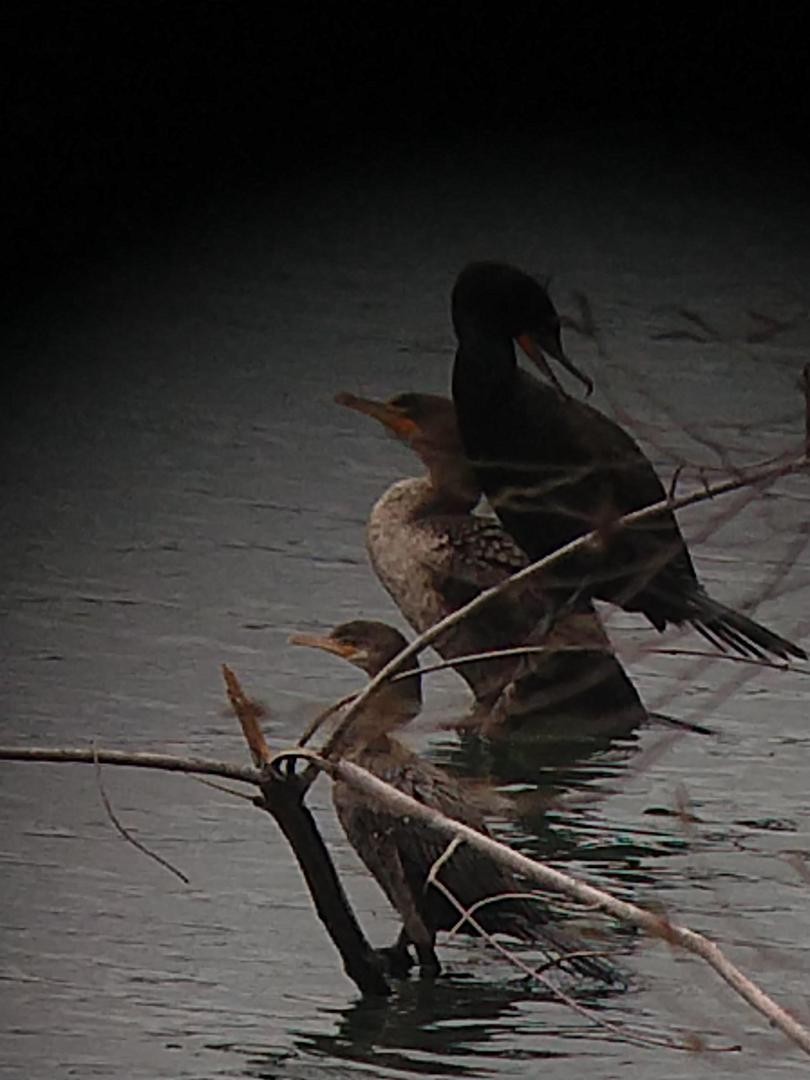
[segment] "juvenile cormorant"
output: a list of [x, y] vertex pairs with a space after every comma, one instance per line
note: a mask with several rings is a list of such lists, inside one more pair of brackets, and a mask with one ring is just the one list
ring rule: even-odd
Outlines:
[[[447, 847], [447, 839], [428, 825], [387, 810], [385, 806], [337, 780], [333, 788], [334, 807], [348, 839], [404, 921], [397, 943], [387, 951], [391, 971], [402, 975], [411, 967], [410, 946], [415, 947], [422, 974], [435, 975], [441, 970], [434, 946], [437, 932], [452, 929], [459, 921], [459, 912], [441, 892], [426, 882], [431, 868]], [[423, 760], [392, 734], [416, 715], [422, 704], [419, 672], [407, 678], [386, 684], [364, 704], [341, 744], [341, 757], [357, 764], [426, 805], [489, 836], [483, 816], [459, 783], [445, 771]], [[618, 976], [611, 965], [593, 956], [574, 955], [590, 951], [564, 928], [552, 926], [552, 917], [542, 901], [512, 898], [486, 904], [476, 910], [475, 917], [488, 933], [503, 933], [533, 943], [557, 957], [572, 954], [562, 966], [604, 981], [615, 981]], [[400, 632], [381, 622], [359, 620], [341, 624], [326, 636], [299, 634], [290, 639], [293, 643], [323, 649], [352, 662], [372, 677], [407, 644]], [[462, 844], [442, 868], [441, 880], [467, 909], [490, 897], [528, 891], [516, 876], [470, 846]], [[468, 923], [460, 928], [462, 932], [476, 934]]]

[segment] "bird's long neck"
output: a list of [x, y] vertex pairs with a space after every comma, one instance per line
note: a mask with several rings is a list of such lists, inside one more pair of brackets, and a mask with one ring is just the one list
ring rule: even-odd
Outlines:
[[358, 751], [380, 739], [414, 719], [421, 711], [421, 678], [418, 674], [395, 682], [388, 682], [377, 689], [354, 717], [347, 732], [341, 738], [339, 746], [331, 749], [333, 753], [337, 750], [337, 756]]
[[507, 336], [500, 336], [484, 330], [473, 322], [457, 327], [458, 343], [452, 377], [452, 390], [457, 409], [472, 409], [477, 403], [485, 409], [493, 397], [497, 399], [512, 385], [517, 369], [517, 362], [513, 340]]
[[479, 502], [481, 494], [480, 486], [460, 447], [458, 453], [438, 453], [432, 456], [427, 463], [433, 495], [432, 500], [426, 500], [428, 512], [439, 513], [470, 513]]

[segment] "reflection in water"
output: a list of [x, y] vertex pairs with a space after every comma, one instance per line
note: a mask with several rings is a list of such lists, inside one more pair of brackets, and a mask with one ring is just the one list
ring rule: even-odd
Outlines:
[[566, 714], [555, 721], [547, 720], [542, 725], [510, 737], [490, 740], [462, 734], [456, 744], [442, 745], [442, 762], [462, 775], [488, 777], [500, 784], [530, 784], [553, 800], [554, 795], [567, 790], [591, 786], [595, 780], [611, 777], [618, 773], [620, 762], [628, 760], [636, 748], [640, 719], [636, 716], [615, 718], [583, 717]]
[[621, 790], [623, 773], [631, 767], [642, 746], [642, 730], [634, 717], [629, 723], [571, 721], [567, 716], [556, 726], [546, 724], [521, 740], [484, 740], [472, 735], [433, 744], [430, 756], [460, 775], [484, 780], [510, 794], [515, 816], [496, 831], [500, 837], [525, 854], [545, 862], [583, 862], [608, 885], [655, 885], [655, 874], [643, 868], [645, 861], [687, 851], [686, 840], [669, 832], [657, 831], [648, 826], [624, 826], [618, 834], [599, 812], [607, 792]]
[[[509, 739], [488, 740], [464, 733], [456, 740], [445, 740], [431, 746], [431, 755], [445, 767], [459, 775], [484, 781], [509, 792], [520, 828], [536, 837], [530, 853], [541, 859], [570, 855], [577, 845], [563, 840], [560, 833], [550, 827], [549, 811], [559, 810], [564, 798], [574, 792], [592, 793], [594, 799], [599, 798], [597, 784], [605, 781], [611, 788], [620, 783], [622, 770], [631, 762], [638, 747], [638, 716], [606, 719], [567, 716], [555, 723], [548, 721], [529, 732]], [[575, 830], [573, 819], [568, 815], [572, 834]]]
[[[428, 1075], [484, 1076], [490, 1073], [484, 1062], [503, 1053], [502, 1040], [513, 1037], [520, 1026], [518, 1004], [528, 1001], [549, 1004], [554, 1000], [550, 992], [536, 989], [523, 980], [500, 983], [485, 982], [457, 975], [446, 979], [400, 982], [396, 997], [386, 1006], [361, 1001], [335, 1013], [327, 1009], [336, 1019], [336, 1030], [330, 1034], [298, 1033], [295, 1039], [296, 1046], [308, 1053], [327, 1059], [343, 1059], [383, 1068]], [[561, 1019], [559, 1010], [548, 1012], [549, 1024], [546, 1034], [549, 1040], [559, 1035], [553, 1021]], [[545, 1054], [541, 1051], [538, 1056], [560, 1056], [560, 1050], [550, 1048]], [[572, 1015], [566, 1011], [565, 1018], [569, 1023]]]

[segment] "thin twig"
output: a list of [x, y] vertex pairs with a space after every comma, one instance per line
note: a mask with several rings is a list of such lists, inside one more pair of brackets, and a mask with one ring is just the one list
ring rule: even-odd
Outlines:
[[[506, 658], [542, 654], [552, 654], [600, 651], [606, 655], [616, 655], [610, 649], [598, 650], [585, 645], [550, 646], [546, 645], [521, 645], [475, 653], [467, 654], [399, 672], [392, 676], [390, 682], [396, 682], [411, 677], [415, 674], [426, 675], [473, 662], [477, 663]], [[655, 654], [716, 659], [749, 664], [761, 667], [810, 675], [810, 668], [800, 668], [787, 661], [775, 661], [763, 658], [741, 656], [736, 654], [674, 647], [644, 646], [639, 649], [639, 655]], [[346, 704], [354, 695], [350, 695], [335, 706], [332, 711]]]
[[222, 669], [228, 698], [234, 712], [238, 719], [254, 763], [258, 767], [265, 765], [271, 760], [272, 754], [262, 731], [260, 721], [261, 710], [257, 704], [245, 694], [234, 673], [227, 665], [223, 664]]
[[222, 784], [219, 784], [203, 777], [195, 776], [189, 778], [194, 782], [208, 787], [212, 789], [249, 802], [254, 803], [255, 797]]
[[299, 738], [297, 745], [302, 747], [306, 745], [323, 724], [327, 720], [345, 706], [352, 702], [357, 695], [357, 692], [352, 692], [331, 705], [322, 711], [311, 720], [306, 727]]
[[132, 835], [119, 820], [113, 808], [103, 783], [101, 764], [94, 743], [93, 748], [93, 760], [98, 790], [107, 814], [112, 824], [122, 838], [148, 857], [152, 859], [177, 877], [185, 884], [189, 884], [190, 879], [186, 875], [167, 860], [150, 849]]
[[[501, 897], [490, 897], [468, 909], [462, 904], [449, 887], [439, 880], [438, 872], [464, 840], [456, 835], [432, 866], [426, 881], [443, 894], [459, 913], [459, 920], [454, 929], [466, 922], [492, 947], [513, 965], [530, 977], [542, 983], [544, 987], [565, 1004], [591, 1023], [610, 1031], [626, 1042], [640, 1045], [662, 1047], [679, 1050], [691, 1050], [695, 1048], [690, 1044], [679, 1044], [672, 1039], [648, 1037], [630, 1031], [623, 1025], [608, 1020], [584, 1006], [559, 986], [546, 977], [544, 972], [550, 965], [544, 964], [539, 968], [533, 968], [495, 939], [474, 916], [474, 911], [485, 903], [507, 898], [506, 893]], [[560, 957], [560, 963], [581, 954], [577, 953]], [[738, 1047], [724, 1048], [738, 1050]]]
[[554, 654], [576, 652], [590, 652], [600, 651], [607, 655], [612, 655], [611, 650], [607, 649], [598, 650], [584, 645], [565, 645], [561, 646], [547, 645], [520, 645], [467, 654], [440, 661], [427, 665], [399, 672], [391, 677], [391, 682], [400, 681], [416, 674], [425, 675], [466, 664], [513, 657], [519, 657], [537, 654]]

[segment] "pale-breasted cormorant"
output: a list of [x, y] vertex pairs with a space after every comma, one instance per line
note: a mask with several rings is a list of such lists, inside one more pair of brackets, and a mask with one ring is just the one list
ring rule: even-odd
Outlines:
[[[382, 402], [343, 393], [336, 396], [337, 402], [375, 419], [417, 453], [427, 469], [427, 475], [395, 481], [375, 503], [367, 525], [367, 546], [373, 569], [411, 626], [420, 634], [486, 588], [498, 584], [529, 563], [527, 557], [496, 519], [473, 512], [481, 498], [480, 484], [462, 449], [453, 402], [433, 394], [404, 393]], [[446, 659], [527, 644], [547, 646], [547, 653], [461, 664], [455, 669], [468, 683], [482, 708], [463, 727], [491, 735], [504, 733], [523, 720], [543, 716], [601, 716], [624, 722], [644, 716], [644, 709], [633, 686], [612, 651], [597, 614], [590, 605], [559, 620], [550, 638], [544, 637], [548, 624], [548, 599], [535, 582], [499, 597], [436, 640], [433, 647]]]

